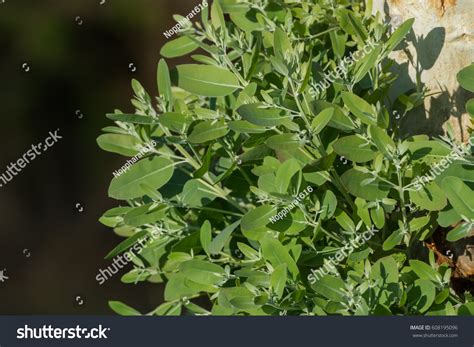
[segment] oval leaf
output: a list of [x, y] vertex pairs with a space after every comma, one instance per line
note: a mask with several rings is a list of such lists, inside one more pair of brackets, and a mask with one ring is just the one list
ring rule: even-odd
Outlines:
[[229, 129], [224, 120], [216, 121], [204, 121], [200, 123], [194, 127], [191, 133], [188, 137], [188, 140], [192, 143], [203, 143], [217, 139], [224, 136], [228, 133]]
[[114, 178], [111, 183], [108, 192], [110, 197], [123, 200], [138, 198], [145, 194], [140, 185], [145, 184], [153, 189], [158, 189], [165, 185], [171, 178], [174, 170], [174, 163], [168, 159], [160, 157], [155, 157], [148, 159], [143, 159], [135, 164], [126, 172], [120, 176]]
[[177, 38], [173, 40], [166, 43], [161, 49], [160, 54], [166, 58], [173, 58], [183, 56], [189, 54], [195, 50], [200, 46], [196, 43], [187, 36], [182, 36], [184, 37]]
[[282, 110], [275, 108], [268, 108], [258, 102], [253, 104], [248, 104], [240, 106], [237, 110], [237, 112], [243, 119], [248, 121], [253, 124], [261, 126], [275, 126], [279, 125], [283, 123], [287, 117], [286, 113]]
[[225, 96], [231, 94], [240, 87], [238, 79], [232, 72], [220, 67], [194, 64], [188, 64], [184, 65], [180, 65], [176, 67], [177, 75], [177, 83], [179, 87], [194, 94], [205, 96], [214, 97]]

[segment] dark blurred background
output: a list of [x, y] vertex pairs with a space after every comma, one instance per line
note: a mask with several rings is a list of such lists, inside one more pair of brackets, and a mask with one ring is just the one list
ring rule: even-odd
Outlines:
[[[120, 300], [144, 312], [154, 309], [162, 301], [162, 286], [149, 284], [129, 285], [120, 283], [120, 277], [130, 269], [124, 269], [100, 287], [95, 279], [98, 270], [110, 264], [104, 257], [121, 239], [110, 229], [98, 223], [98, 219], [104, 211], [119, 204], [107, 197], [108, 185], [113, 176], [112, 172], [123, 165], [125, 157], [101, 151], [95, 144], [103, 126], [113, 125], [103, 116], [116, 108], [132, 112], [130, 80], [139, 79], [151, 95], [156, 95], [156, 71], [160, 47], [167, 41], [163, 33], [174, 25], [172, 14], [188, 14], [199, 1], [189, 0], [0, 0], [0, 89], [1, 137], [0, 174], [35, 144], [44, 141], [50, 131], [60, 129], [61, 140], [31, 163], [9, 183], [0, 188], [0, 270], [7, 279], [0, 283], [0, 314], [111, 314], [107, 300]], [[167, 61], [171, 67], [178, 61]]]

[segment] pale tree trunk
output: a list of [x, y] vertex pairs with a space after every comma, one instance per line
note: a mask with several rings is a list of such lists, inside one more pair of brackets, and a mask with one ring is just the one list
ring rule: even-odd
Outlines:
[[397, 63], [396, 69], [400, 76], [395, 85], [391, 95], [394, 99], [398, 94], [413, 89], [416, 85], [417, 77], [430, 90], [430, 94], [435, 94], [426, 99], [424, 108], [420, 108], [408, 115], [406, 121], [402, 123], [402, 131], [412, 134], [423, 133], [431, 135], [441, 135], [445, 130], [448, 122], [452, 125], [458, 140], [465, 141], [468, 135], [467, 130], [471, 122], [469, 117], [465, 110], [465, 104], [471, 95], [460, 87], [456, 79], [457, 72], [474, 61], [474, 0], [373, 0], [373, 12], [380, 12], [387, 21], [397, 24], [410, 18], [415, 18], [414, 33], [407, 40], [408, 44], [406, 48], [393, 52], [391, 56]]

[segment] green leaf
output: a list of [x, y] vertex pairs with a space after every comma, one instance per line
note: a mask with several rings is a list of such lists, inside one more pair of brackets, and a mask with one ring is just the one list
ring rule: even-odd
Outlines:
[[315, 135], [320, 133], [332, 119], [335, 112], [335, 108], [327, 108], [319, 113], [313, 120], [311, 124], [311, 128], [313, 132]]
[[254, 295], [247, 288], [243, 287], [231, 287], [229, 288], [223, 288], [219, 291], [218, 302], [221, 306], [232, 309], [236, 308], [245, 310], [250, 307], [251, 308], [255, 308], [254, 299]]
[[158, 122], [165, 127], [174, 132], [183, 133], [187, 127], [191, 124], [192, 119], [188, 116], [178, 113], [170, 112], [159, 115]]
[[264, 143], [269, 147], [276, 150], [291, 150], [299, 148], [302, 144], [300, 139], [299, 139], [298, 135], [294, 134], [287, 133], [283, 134], [274, 135], [269, 138]]
[[136, 283], [146, 281], [149, 276], [145, 271], [145, 273], [140, 269], [133, 269], [121, 277], [121, 282], [129, 284], [130, 283]]
[[343, 211], [341, 210], [339, 214], [335, 218], [337, 223], [343, 228], [343, 230], [354, 232], [355, 232], [356, 229], [354, 223], [350, 217]]
[[134, 234], [119, 244], [112, 250], [106, 255], [104, 259], [110, 259], [121, 253], [125, 251], [135, 244], [146, 235], [149, 233], [145, 230], [143, 230]]
[[181, 315], [182, 307], [182, 303], [180, 302], [174, 302], [168, 303], [170, 302], [166, 302], [157, 307], [153, 312], [153, 314], [159, 316], [179, 316]]
[[212, 255], [216, 255], [219, 254], [225, 245], [229, 240], [233, 231], [235, 230], [240, 223], [240, 220], [239, 220], [228, 226], [218, 234], [214, 240], [213, 240], [209, 246], [209, 251]]
[[408, 148], [412, 155], [412, 159], [416, 161], [418, 160], [429, 163], [429, 164], [436, 163], [450, 154], [450, 149], [441, 143], [437, 141], [417, 139], [411, 142], [404, 141], [404, 143]]
[[292, 47], [289, 39], [286, 33], [279, 27], [277, 27], [274, 33], [274, 48], [275, 54], [279, 59], [283, 61], [285, 56], [289, 52], [291, 52]]
[[199, 292], [199, 288], [192, 288], [186, 284], [190, 282], [188, 281], [188, 277], [182, 273], [178, 273], [171, 275], [169, 280], [166, 284], [164, 295], [166, 301], [172, 301], [195, 294], [195, 293]]
[[225, 30], [226, 24], [222, 10], [221, 5], [220, 7], [219, 1], [213, 1], [212, 5], [211, 6], [211, 20], [212, 24], [215, 29], [222, 28]]
[[192, 179], [187, 181], [183, 188], [182, 199], [183, 203], [188, 205], [191, 207], [198, 207], [202, 206], [207, 205], [217, 198], [218, 194], [210, 187], [201, 181], [197, 179]]
[[321, 219], [328, 219], [332, 217], [337, 207], [337, 203], [338, 203], [337, 199], [334, 193], [330, 190], [326, 190], [324, 193], [323, 198], [321, 209]]
[[248, 259], [253, 260], [258, 260], [259, 258], [259, 254], [256, 250], [249, 246], [243, 243], [239, 242], [238, 241], [237, 245], [239, 249]]
[[241, 228], [244, 230], [251, 230], [259, 228], [264, 226], [270, 223], [270, 218], [276, 214], [276, 207], [269, 205], [264, 205], [256, 208], [250, 211], [245, 214], [241, 221]]
[[436, 291], [436, 287], [431, 281], [422, 279], [415, 280], [414, 286], [410, 289], [408, 293], [407, 304], [414, 312], [424, 313], [430, 308], [433, 303], [435, 299]]
[[457, 79], [460, 85], [465, 89], [471, 92], [474, 92], [474, 64], [472, 64], [468, 66], [459, 71], [457, 75]]
[[358, 118], [364, 123], [368, 125], [377, 125], [377, 118], [374, 112], [373, 108], [368, 102], [356, 95], [349, 92], [341, 92], [342, 98], [346, 107]]
[[443, 191], [447, 196], [449, 201], [459, 215], [464, 216], [470, 220], [474, 220], [474, 191], [469, 188], [461, 179], [457, 177], [450, 176], [443, 179], [441, 184]]
[[467, 237], [471, 235], [473, 230], [473, 225], [469, 223], [461, 223], [453, 229], [447, 234], [446, 239], [451, 242], [455, 242], [463, 238]]
[[126, 225], [138, 227], [147, 224], [151, 224], [163, 218], [165, 214], [167, 207], [166, 205], [157, 205], [153, 203], [148, 204], [138, 207], [134, 208], [127, 213], [124, 217], [124, 222]]
[[403, 238], [403, 233], [400, 229], [396, 229], [398, 230], [393, 231], [391, 235], [384, 241], [383, 246], [383, 250], [386, 251], [393, 249], [395, 247], [400, 244]]
[[168, 42], [161, 48], [160, 54], [165, 57], [170, 58], [180, 57], [188, 54], [192, 52], [198, 48], [198, 44], [186, 36], [183, 36]]
[[361, 21], [358, 17], [356, 17], [352, 11], [347, 11], [349, 21], [354, 30], [358, 37], [360, 42], [364, 44], [367, 40], [368, 35], [366, 30]]
[[259, 126], [253, 124], [245, 120], [235, 120], [237, 121], [233, 121], [229, 122], [229, 128], [238, 133], [254, 134], [263, 133], [267, 130], [266, 128]]
[[372, 139], [379, 150], [381, 152], [387, 157], [390, 158], [396, 147], [394, 142], [393, 141], [384, 130], [379, 127], [375, 126], [370, 126], [369, 129], [370, 134]]
[[316, 100], [311, 102], [314, 114], [315, 113], [321, 112], [329, 108], [334, 108], [334, 113], [331, 119], [328, 124], [328, 126], [341, 130], [346, 131], [350, 131], [356, 128], [355, 127], [354, 123], [350, 117], [346, 115], [343, 109], [339, 106], [328, 102], [323, 100]]
[[133, 165], [130, 169], [120, 176], [114, 178], [111, 183], [109, 189], [109, 196], [116, 199], [122, 200], [138, 198], [144, 195], [144, 193], [140, 185], [145, 184], [154, 189], [158, 189], [165, 185], [172, 177], [174, 169], [174, 163], [168, 159], [160, 157], [154, 157], [141, 160]]
[[266, 235], [261, 241], [262, 253], [264, 259], [270, 262], [275, 269], [278, 265], [285, 264], [288, 268], [294, 279], [299, 274], [299, 270], [294, 259], [290, 255], [286, 248], [276, 239], [270, 235]]
[[428, 224], [430, 220], [430, 216], [429, 215], [422, 217], [414, 218], [409, 222], [410, 230], [413, 231], [417, 231], [421, 229]]
[[368, 228], [372, 226], [372, 222], [367, 204], [365, 200], [358, 198], [355, 199], [355, 204], [357, 207], [357, 214]]
[[440, 304], [444, 302], [450, 295], [450, 289], [448, 288], [446, 288], [444, 289], [436, 295], [435, 300], [435, 304]]
[[193, 177], [196, 178], [200, 178], [204, 176], [209, 170], [209, 169], [211, 162], [211, 157], [213, 153], [212, 148], [212, 144], [207, 150], [202, 160], [202, 165], [199, 169], [194, 172]]
[[458, 315], [463, 316], [474, 316], [474, 302], [468, 302], [459, 307], [458, 311]]
[[411, 190], [409, 193], [410, 199], [417, 205], [426, 210], [431, 211], [437, 211], [441, 210], [445, 207], [447, 203], [445, 195], [442, 190], [434, 181], [422, 187], [420, 190]]
[[333, 148], [335, 152], [341, 156], [343, 156], [351, 161], [358, 163], [361, 163], [373, 160], [376, 156], [377, 152], [372, 149], [369, 142], [361, 136], [354, 135], [350, 135], [339, 139], [333, 144]]
[[270, 61], [274, 69], [279, 73], [287, 77], [289, 72], [287, 66], [285, 65], [284, 60], [274, 56], [270, 56]]
[[154, 123], [155, 121], [154, 119], [148, 116], [139, 115], [133, 114], [118, 114], [112, 113], [114, 114], [106, 114], [106, 117], [112, 120], [130, 123], [139, 124], [143, 124], [145, 125]]
[[173, 101], [173, 95], [171, 89], [171, 85], [169, 69], [167, 64], [164, 59], [160, 59], [158, 66], [157, 73], [157, 79], [158, 89], [161, 97], [165, 100], [171, 105]]
[[179, 87], [189, 92], [199, 95], [213, 97], [225, 96], [231, 94], [240, 87], [239, 82], [233, 73], [223, 68], [214, 66], [193, 64], [185, 64], [176, 67], [177, 75], [177, 83]]
[[253, 124], [260, 126], [266, 126], [270, 127], [280, 125], [288, 118], [287, 114], [282, 110], [275, 108], [266, 108], [263, 104], [257, 103], [252, 104], [248, 104], [240, 106], [237, 110], [237, 113], [245, 120]]
[[474, 117], [474, 99], [470, 99], [470, 101], [469, 99], [465, 106], [466, 110], [470, 115], [472, 117]]
[[286, 264], [281, 264], [276, 267], [271, 275], [270, 284], [270, 286], [273, 291], [279, 299], [282, 297], [286, 285], [287, 277], [287, 268]]
[[344, 281], [340, 278], [327, 275], [317, 281], [313, 284], [311, 284], [311, 288], [317, 293], [323, 296], [328, 299], [336, 302], [340, 302], [344, 300], [345, 292], [344, 294], [345, 285]]
[[474, 117], [474, 99], [469, 99], [465, 106], [465, 108], [466, 110], [471, 117]]
[[120, 315], [123, 316], [141, 316], [141, 313], [133, 308], [121, 302], [117, 301], [109, 301], [108, 303], [110, 308], [115, 312]]
[[409, 263], [411, 268], [416, 274], [419, 278], [425, 280], [429, 280], [435, 283], [436, 284], [440, 283], [442, 279], [440, 274], [429, 265], [421, 261], [417, 260], [410, 260]]
[[382, 49], [382, 45], [380, 44], [371, 50], [371, 52], [358, 61], [356, 67], [356, 72], [354, 78], [354, 82], [352, 83], [357, 83], [361, 81], [372, 68], [376, 67], [376, 64]]
[[211, 285], [215, 285], [220, 282], [225, 278], [225, 270], [220, 266], [216, 264], [201, 260], [189, 260], [191, 261], [186, 261], [180, 264], [179, 271], [188, 278], [193, 281], [200, 284]]
[[457, 223], [461, 220], [461, 216], [451, 207], [451, 208], [440, 211], [438, 215], [437, 222], [438, 222], [440, 226], [445, 227], [445, 228]]
[[258, 21], [257, 16], [258, 10], [253, 9], [245, 13], [234, 12], [229, 15], [231, 19], [236, 25], [240, 29], [247, 32], [260, 31], [264, 30], [265, 26]]
[[342, 58], [344, 55], [345, 50], [345, 46], [347, 39], [347, 35], [342, 33], [340, 33], [337, 31], [330, 31], [329, 34], [331, 42], [332, 47], [334, 52], [337, 57]]
[[217, 139], [226, 135], [230, 131], [224, 120], [220, 120], [218, 121], [205, 121], [201, 122], [194, 127], [191, 133], [188, 137], [188, 140], [192, 143], [199, 143], [197, 144], [208, 142]]
[[380, 200], [387, 197], [390, 189], [390, 186], [386, 183], [377, 179], [374, 180], [370, 183], [363, 185], [362, 184], [364, 181], [370, 178], [374, 178], [370, 174], [361, 172], [355, 169], [350, 169], [344, 173], [341, 177], [342, 182], [349, 192], [353, 195], [369, 201]]
[[373, 221], [377, 229], [381, 229], [384, 227], [385, 223], [385, 215], [383, 207], [379, 205], [378, 204], [375, 208], [370, 210], [370, 214]]
[[275, 179], [275, 186], [278, 193], [283, 193], [283, 194], [287, 193], [291, 181], [294, 175], [301, 171], [300, 165], [296, 159], [292, 158], [280, 165], [276, 172]]
[[471, 186], [474, 184], [474, 163], [470, 161], [462, 161], [454, 161], [448, 168], [443, 171], [436, 177], [435, 181], [438, 185], [442, 186], [442, 182], [445, 177], [453, 176], [458, 178], [467, 183]]
[[236, 13], [234, 12], [240, 13], [244, 13], [248, 11], [249, 7], [248, 3], [238, 2], [235, 0], [219, 0], [222, 9], [224, 13]]
[[411, 18], [406, 21], [398, 27], [388, 40], [385, 45], [387, 54], [396, 48], [399, 44], [405, 37], [411, 29], [413, 25], [415, 19]]
[[212, 239], [212, 228], [210, 223], [207, 219], [202, 225], [200, 231], [200, 239], [201, 245], [204, 251], [209, 255], [210, 253], [209, 247], [211, 243]]
[[141, 141], [135, 137], [130, 135], [112, 134], [104, 134], [97, 137], [97, 142], [100, 148], [104, 150], [109, 152], [116, 153], [126, 156], [134, 156], [139, 152], [139, 148], [141, 145]]
[[381, 285], [386, 286], [391, 283], [399, 283], [399, 274], [397, 262], [393, 256], [387, 256], [376, 261], [372, 266], [371, 274], [370, 275], [370, 279], [374, 280], [378, 280], [378, 284]]

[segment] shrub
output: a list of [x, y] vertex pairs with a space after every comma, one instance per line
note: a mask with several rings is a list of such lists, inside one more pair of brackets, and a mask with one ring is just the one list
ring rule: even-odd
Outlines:
[[[398, 47], [411, 29], [413, 19], [402, 24], [392, 33], [366, 8], [354, 1], [321, 1], [312, 2], [274, 1], [220, 1], [203, 10], [201, 23], [189, 24], [178, 38], [165, 44], [161, 52], [167, 59], [187, 55], [200, 48], [204, 53], [190, 56], [197, 63], [181, 65], [170, 71], [164, 59], [159, 62], [157, 77], [159, 96], [154, 100], [137, 81], [133, 81], [135, 113], [126, 115], [120, 111], [106, 115], [117, 123], [97, 139], [102, 149], [128, 156], [136, 155], [142, 147], [154, 140], [157, 146], [110, 183], [109, 196], [128, 204], [106, 212], [100, 220], [126, 239], [110, 252], [109, 259], [127, 250], [146, 237], [144, 248], [133, 255], [134, 269], [121, 278], [126, 284], [147, 281], [165, 284], [164, 303], [149, 314], [163, 315], [180, 313], [227, 315], [423, 314], [440, 315], [474, 313], [472, 297], [465, 288], [457, 293], [450, 286], [456, 259], [443, 262], [432, 238], [444, 228], [452, 229], [446, 237], [452, 242], [469, 236], [474, 222], [474, 176], [469, 148], [459, 145], [448, 135], [438, 140], [423, 134], [407, 137], [397, 127], [413, 108], [422, 106], [425, 90], [421, 87], [390, 102], [388, 94], [394, 79], [388, 54]], [[120, 314], [140, 314], [121, 302], [111, 302], [111, 307]]]

